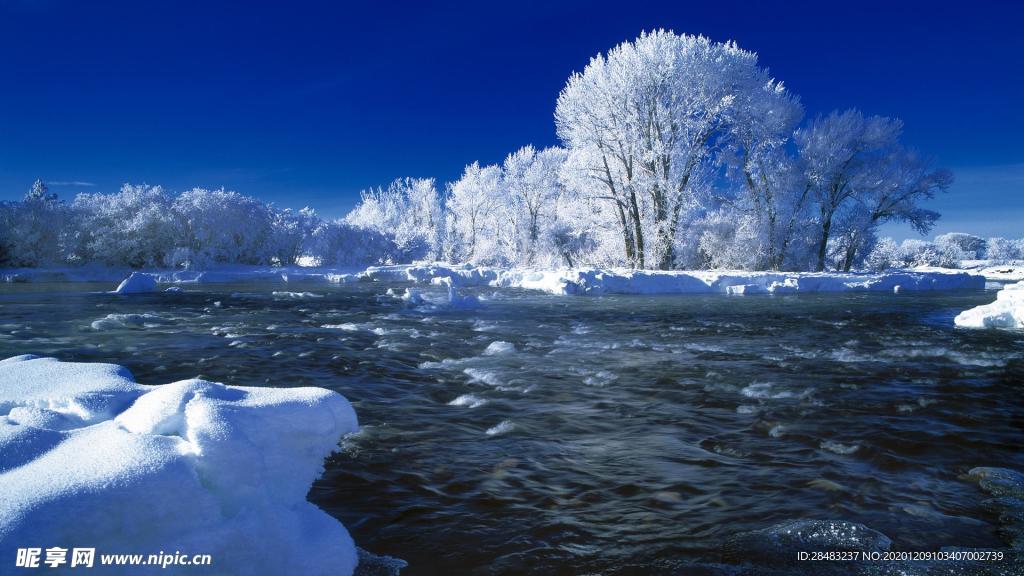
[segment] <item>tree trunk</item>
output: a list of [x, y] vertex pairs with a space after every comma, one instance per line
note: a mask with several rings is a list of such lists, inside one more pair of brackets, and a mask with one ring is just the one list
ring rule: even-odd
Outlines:
[[827, 215], [823, 215], [822, 231], [818, 249], [818, 255], [816, 267], [816, 271], [820, 272], [824, 270], [827, 253], [827, 247], [829, 239], [833, 213], [829, 212]]
[[645, 256], [645, 246], [640, 216], [637, 199], [634, 191], [630, 190], [630, 212], [633, 223], [633, 229], [636, 245], [636, 262], [635, 267], [642, 269], [646, 267]]

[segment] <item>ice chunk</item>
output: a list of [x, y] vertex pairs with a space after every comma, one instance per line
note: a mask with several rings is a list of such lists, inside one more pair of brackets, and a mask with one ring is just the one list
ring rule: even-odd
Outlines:
[[118, 314], [109, 314], [103, 318], [92, 322], [91, 327], [96, 330], [100, 330], [122, 328], [144, 328], [169, 323], [169, 320], [159, 315], [151, 313], [136, 314], [132, 313], [128, 314]]
[[136, 384], [127, 370], [116, 365], [67, 363], [45, 358], [20, 357], [0, 362], [0, 419], [0, 556], [12, 558], [18, 545], [93, 546], [97, 553], [152, 553], [176, 549], [188, 554], [211, 554], [220, 574], [351, 574], [358, 560], [353, 542], [339, 522], [305, 500], [310, 485], [322, 471], [323, 459], [337, 448], [340, 436], [357, 430], [357, 419], [349, 403], [338, 393], [316, 388], [242, 388], [193, 379], [155, 387]]
[[115, 290], [115, 293], [120, 294], [144, 293], [156, 291], [156, 280], [152, 275], [138, 272], [134, 272], [121, 282]]

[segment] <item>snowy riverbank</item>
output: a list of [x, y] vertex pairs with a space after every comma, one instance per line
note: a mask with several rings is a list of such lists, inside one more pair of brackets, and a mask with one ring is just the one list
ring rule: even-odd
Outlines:
[[815, 292], [878, 291], [896, 292], [907, 291], [984, 289], [985, 277], [959, 272], [926, 272], [904, 271], [875, 274], [754, 272], [740, 271], [661, 271], [614, 269], [588, 269], [537, 271], [527, 270], [506, 270], [478, 267], [434, 264], [428, 265], [373, 267], [360, 274], [363, 279], [424, 283], [532, 289], [560, 295], [649, 294], [715, 293], [730, 294], [769, 294]]
[[[350, 574], [357, 563], [356, 549], [344, 526], [305, 499], [311, 483], [322, 473], [324, 458], [336, 449], [340, 436], [358, 429], [355, 411], [341, 394], [318, 388], [237, 388], [195, 379], [158, 386], [137, 385], [128, 370], [116, 365], [60, 362], [54, 359], [23, 356], [0, 361], [0, 440], [0, 556], [13, 562], [16, 547], [68, 548], [94, 547], [98, 566], [101, 554], [209, 554], [217, 574]], [[105, 566], [104, 574], [120, 572]]]
[[[221, 268], [207, 271], [135, 271], [136, 278], [149, 277], [157, 283], [166, 285], [247, 282], [278, 282], [307, 281], [333, 283], [364, 281], [384, 281], [447, 285], [458, 287], [477, 286], [532, 289], [559, 295], [720, 293], [725, 294], [768, 294], [816, 292], [879, 291], [889, 292], [943, 290], [984, 289], [985, 276], [954, 270], [905, 270], [880, 273], [707, 271], [661, 271], [618, 269], [574, 269], [544, 270], [506, 269], [437, 263], [370, 267], [366, 269], [242, 267]], [[8, 282], [119, 282], [133, 273], [124, 269], [25, 269], [1, 271], [0, 278]]]
[[996, 301], [990, 304], [979, 306], [960, 313], [954, 320], [957, 326], [972, 328], [999, 328], [1024, 329], [1024, 281], [1009, 285], [997, 292]]

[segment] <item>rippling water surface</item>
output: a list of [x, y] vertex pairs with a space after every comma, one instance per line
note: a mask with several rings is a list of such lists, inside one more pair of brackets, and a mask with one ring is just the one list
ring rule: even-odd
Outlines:
[[943, 546], [1002, 547], [991, 512], [979, 505], [984, 495], [961, 475], [974, 466], [1023, 468], [1024, 334], [954, 329], [951, 318], [962, 309], [993, 300], [993, 293], [927, 294], [833, 294], [769, 296], [559, 297], [514, 290], [478, 289], [479, 307], [450, 307], [437, 287], [422, 289], [427, 302], [416, 307], [385, 293], [405, 286], [374, 283], [335, 286], [292, 284], [190, 286], [181, 292], [117, 298], [106, 284], [0, 285], [0, 357], [26, 353], [126, 365], [142, 383], [164, 383], [196, 376], [236, 385], [321, 386], [339, 391], [354, 403], [363, 431], [345, 441], [309, 498], [345, 523], [361, 548], [409, 560], [407, 574], [686, 573], [687, 567], [720, 562], [719, 546], [728, 535], [796, 518], [838, 519], [862, 523], [891, 537], [898, 549], [935, 550]]

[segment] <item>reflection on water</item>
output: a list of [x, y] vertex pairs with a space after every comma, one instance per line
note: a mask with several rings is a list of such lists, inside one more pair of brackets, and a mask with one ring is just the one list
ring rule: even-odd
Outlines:
[[109, 285], [10, 285], [0, 287], [0, 356], [27, 353], [124, 364], [145, 384], [198, 376], [237, 385], [320, 386], [343, 392], [354, 404], [364, 429], [345, 441], [309, 498], [345, 523], [361, 548], [409, 560], [408, 573], [676, 573], [697, 563], [721, 562], [720, 545], [729, 535], [799, 518], [847, 520], [861, 523], [892, 538], [894, 549], [936, 550], [943, 546], [1003, 547], [977, 485], [961, 478], [972, 467], [989, 465], [1023, 469], [1024, 337], [1020, 333], [967, 331], [951, 327], [956, 312], [992, 300], [990, 294], [831, 294], [733, 298], [718, 296], [572, 298], [509, 290], [479, 289], [474, 307], [453, 306], [442, 288], [423, 288], [419, 299], [402, 299], [403, 286], [370, 283], [340, 286], [283, 285], [194, 286], [180, 292], [124, 297], [102, 293]]

